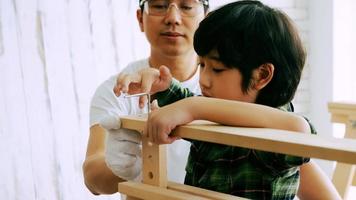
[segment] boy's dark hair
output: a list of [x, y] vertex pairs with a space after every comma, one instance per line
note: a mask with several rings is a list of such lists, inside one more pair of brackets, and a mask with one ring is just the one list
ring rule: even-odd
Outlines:
[[247, 93], [252, 84], [252, 71], [263, 64], [269, 63], [273, 64], [275, 68], [273, 77], [269, 84], [260, 91], [255, 103], [276, 107], [284, 105], [292, 100], [300, 80], [303, 67], [305, 63], [306, 54], [300, 39], [296, 30], [288, 16], [279, 10], [273, 9], [265, 5], [258, 1], [238, 1], [226, 5], [210, 13], [200, 24], [194, 36], [194, 47], [199, 56], [205, 56], [213, 50], [217, 51], [220, 61], [230, 68], [236, 68], [242, 73], [242, 90]]
[[[206, 4], [204, 4], [204, 12], [206, 13], [208, 11], [209, 7], [209, 0], [205, 0]], [[144, 9], [144, 7], [143, 2], [147, 0], [139, 0], [139, 6], [141, 10], [142, 13]]]

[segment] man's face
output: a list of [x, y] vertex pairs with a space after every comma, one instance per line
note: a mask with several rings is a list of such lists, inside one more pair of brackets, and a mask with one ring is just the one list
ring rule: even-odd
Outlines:
[[193, 39], [194, 33], [198, 27], [200, 21], [205, 17], [205, 13], [201, 12], [195, 16], [183, 16], [181, 12], [182, 0], [177, 0], [173, 1], [167, 1], [170, 3], [166, 13], [158, 16], [149, 14], [145, 11], [137, 10], [137, 17], [140, 25], [141, 31], [145, 32], [147, 38], [151, 46], [151, 52], [161, 54], [168, 56], [176, 56], [184, 54], [184, 53], [193, 51]]

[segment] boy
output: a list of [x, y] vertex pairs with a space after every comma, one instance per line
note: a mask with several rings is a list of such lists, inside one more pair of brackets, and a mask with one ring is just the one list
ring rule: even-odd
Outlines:
[[[314, 133], [313, 129], [304, 118], [275, 108], [285, 105], [292, 100], [299, 83], [305, 60], [305, 53], [298, 35], [288, 17], [280, 11], [272, 9], [257, 1], [239, 1], [224, 6], [208, 15], [201, 23], [195, 34], [194, 41], [194, 47], [200, 58], [200, 86], [204, 97], [183, 98], [194, 95], [181, 87], [173, 81], [168, 90], [156, 94], [160, 106], [179, 100], [182, 100], [152, 112], [149, 117], [145, 133], [156, 143], [172, 143], [176, 138], [169, 135], [172, 130], [178, 125], [185, 124], [197, 119], [203, 119], [234, 126], [263, 127], [288, 130], [306, 133]], [[299, 166], [309, 161], [309, 158], [304, 158], [203, 142], [192, 140], [186, 172], [185, 184], [191, 185], [217, 191], [253, 199], [294, 199], [299, 183]], [[159, 91], [168, 86], [169, 81], [162, 81], [156, 84], [155, 89]], [[160, 68], [161, 73], [168, 73], [166, 68]]]

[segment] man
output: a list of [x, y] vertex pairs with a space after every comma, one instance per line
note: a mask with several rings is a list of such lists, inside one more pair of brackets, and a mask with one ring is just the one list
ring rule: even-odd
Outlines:
[[[83, 164], [83, 171], [86, 185], [93, 194], [112, 194], [117, 192], [117, 184], [122, 181], [129, 180], [139, 180], [142, 165], [140, 154], [140, 140], [138, 134], [124, 129], [119, 129], [118, 122], [120, 116], [138, 114], [147, 110], [138, 108], [138, 99], [130, 98], [116, 97], [113, 90], [116, 84], [116, 75], [99, 86], [92, 100], [90, 115], [90, 135], [87, 148], [86, 158]], [[129, 74], [146, 67], [152, 67], [157, 68], [162, 65], [168, 66], [174, 78], [181, 81], [183, 87], [188, 88], [195, 93], [200, 93], [199, 84], [199, 74], [197, 64], [197, 56], [193, 48], [193, 35], [199, 23], [206, 15], [209, 5], [209, 0], [139, 0], [140, 7], [137, 11], [137, 18], [141, 31], [145, 33], [147, 39], [150, 44], [150, 58], [130, 63], [121, 74]], [[337, 192], [328, 178], [313, 161], [301, 167], [301, 184], [297, 195], [302, 199], [339, 199]], [[180, 140], [168, 146], [168, 176], [170, 180], [182, 183], [185, 175], [184, 169], [189, 149], [189, 143]], [[105, 130], [100, 124], [104, 125], [109, 131]]]
[[[126, 180], [135, 180], [140, 179], [141, 163], [139, 138], [138, 133], [133, 133], [129, 130], [119, 129], [117, 122], [120, 116], [146, 112], [146, 109], [138, 109], [138, 100], [135, 98], [116, 97], [113, 91], [114, 86], [116, 83], [116, 77], [111, 77], [98, 88], [92, 100], [90, 114], [90, 135], [87, 150], [86, 159], [83, 165], [85, 183], [89, 190], [94, 194], [111, 194], [117, 192], [117, 183]], [[137, 11], [137, 18], [141, 31], [145, 33], [147, 39], [150, 44], [150, 53], [149, 58], [131, 63], [123, 70], [122, 74], [129, 73], [148, 67], [152, 67], [157, 68], [163, 64], [169, 67], [174, 78], [180, 81], [185, 86], [196, 92], [200, 92], [198, 81], [199, 74], [198, 69], [197, 56], [193, 48], [193, 35], [198, 26], [200, 21], [205, 17], [209, 5], [207, 0], [177, 0], [173, 1], [159, 0], [139, 0], [140, 7]], [[178, 182], [183, 182], [185, 171], [184, 169], [190, 144], [181, 140], [175, 145], [168, 146], [168, 179]], [[111, 129], [108, 134], [100, 124], [106, 124], [106, 128]]]

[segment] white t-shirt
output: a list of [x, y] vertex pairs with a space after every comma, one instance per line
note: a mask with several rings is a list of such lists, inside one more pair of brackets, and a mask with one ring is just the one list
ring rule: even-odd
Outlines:
[[[135, 115], [145, 113], [147, 112], [147, 108], [140, 109], [138, 106], [138, 98], [130, 98], [116, 97], [113, 92], [113, 88], [116, 83], [116, 75], [111, 77], [100, 85], [97, 89], [91, 101], [90, 114], [90, 126], [99, 124], [102, 119], [109, 115], [116, 116]], [[175, 182], [182, 183], [184, 182], [185, 172], [185, 166], [186, 164], [190, 146], [189, 142], [183, 140], [179, 140], [167, 146], [167, 161], [168, 179]], [[198, 69], [192, 78], [181, 83], [183, 87], [188, 88], [196, 94], [200, 94], [199, 79], [199, 71]], [[148, 59], [144, 59], [129, 64], [121, 73], [132, 73], [144, 68], [149, 67]], [[124, 129], [123, 129], [120, 131], [129, 131]]]

